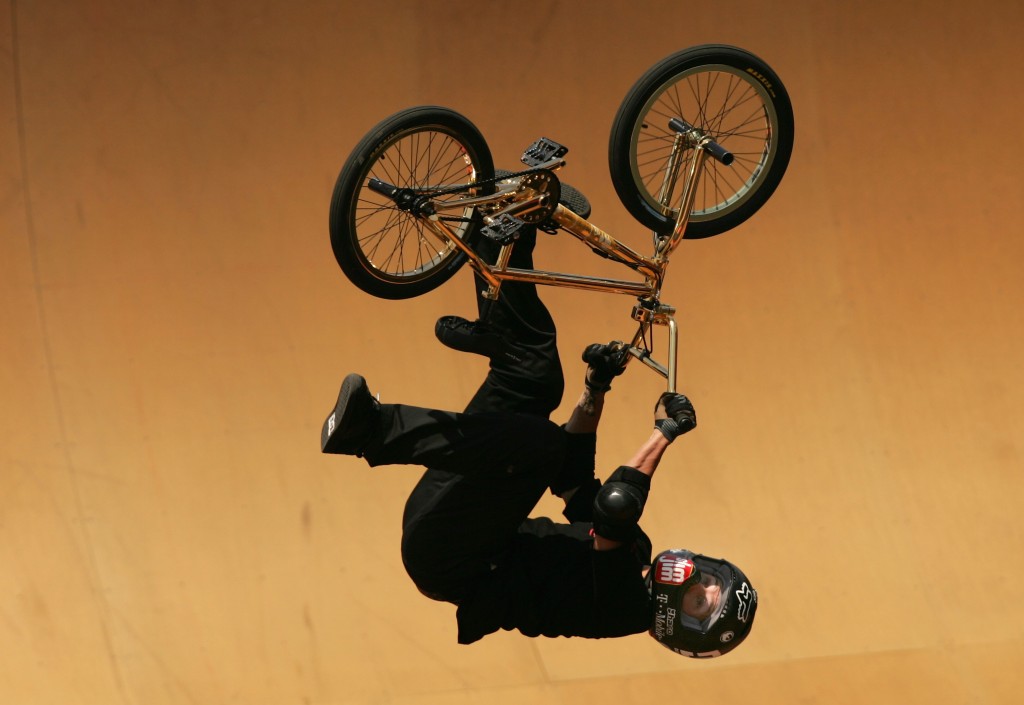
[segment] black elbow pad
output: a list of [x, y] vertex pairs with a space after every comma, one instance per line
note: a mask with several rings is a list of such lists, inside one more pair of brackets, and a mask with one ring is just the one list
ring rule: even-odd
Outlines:
[[594, 533], [611, 540], [622, 541], [632, 540], [637, 534], [639, 520], [642, 515], [649, 489], [649, 477], [631, 468], [621, 468], [612, 475], [609, 481], [600, 488], [594, 501], [593, 513]]

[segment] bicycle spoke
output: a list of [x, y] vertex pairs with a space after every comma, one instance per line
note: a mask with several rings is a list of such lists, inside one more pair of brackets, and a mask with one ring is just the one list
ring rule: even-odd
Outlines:
[[[675, 136], [668, 126], [670, 118], [679, 117], [693, 125], [732, 152], [735, 159], [729, 168], [710, 160], [705, 161], [703, 174], [693, 211], [696, 216], [728, 208], [742, 199], [763, 169], [770, 150], [771, 137], [764, 101], [747, 79], [728, 70], [701, 70], [681, 77], [662, 91], [649, 105], [642, 121], [643, 131], [636, 138], [634, 160], [637, 176], [654, 201], [660, 191]], [[684, 160], [688, 159], [687, 150], [680, 156]]]
[[[421, 130], [403, 136], [384, 146], [367, 172], [352, 220], [358, 233], [357, 242], [368, 264], [381, 273], [394, 277], [413, 278], [428, 272], [449, 256], [455, 246], [445, 246], [414, 217], [397, 209], [394, 203], [369, 190], [368, 183], [371, 177], [398, 187], [416, 190], [435, 189], [463, 183], [474, 175], [474, 169], [463, 145], [449, 134], [433, 130]], [[459, 236], [469, 227], [471, 211], [467, 209], [453, 231]], [[453, 194], [447, 198], [459, 198]]]

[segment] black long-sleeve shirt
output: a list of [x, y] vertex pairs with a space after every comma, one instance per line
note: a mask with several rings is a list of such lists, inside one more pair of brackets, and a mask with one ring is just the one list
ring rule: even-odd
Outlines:
[[525, 521], [512, 546], [493, 561], [491, 573], [471, 596], [460, 603], [457, 613], [459, 643], [469, 644], [499, 629], [518, 630], [526, 636], [605, 638], [647, 632], [651, 622], [650, 600], [641, 571], [651, 558], [650, 543], [642, 533], [638, 540], [612, 550], [594, 551], [590, 522], [561, 524], [542, 517]]

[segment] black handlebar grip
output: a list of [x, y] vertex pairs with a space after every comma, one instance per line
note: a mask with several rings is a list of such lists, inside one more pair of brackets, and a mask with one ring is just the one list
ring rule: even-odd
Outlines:
[[680, 118], [674, 117], [669, 120], [669, 125], [671, 129], [679, 133], [689, 132], [690, 130], [694, 129], [690, 124]]
[[[714, 158], [726, 166], [730, 165], [734, 160], [734, 155], [719, 144], [710, 140], [705, 143], [703, 148]], [[681, 118], [674, 117], [669, 120], [669, 127], [680, 134], [692, 131], [696, 129], [691, 125]]]
[[393, 199], [398, 190], [397, 187], [374, 178], [372, 178], [368, 181], [367, 186], [370, 190]]
[[709, 154], [724, 165], [728, 166], [732, 164], [735, 158], [733, 154], [727, 150], [721, 145], [713, 141], [709, 141], [704, 148]]

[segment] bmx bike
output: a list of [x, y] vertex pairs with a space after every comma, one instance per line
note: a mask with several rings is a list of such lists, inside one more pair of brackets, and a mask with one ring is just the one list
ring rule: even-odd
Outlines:
[[[567, 147], [544, 137], [531, 144], [521, 158], [526, 168], [513, 172], [495, 169], [487, 143], [478, 129], [464, 116], [445, 107], [424, 106], [405, 109], [383, 120], [354, 147], [334, 186], [329, 219], [332, 249], [344, 274], [354, 285], [377, 298], [404, 299], [428, 293], [448, 280], [467, 262], [486, 285], [486, 298], [496, 299], [504, 282], [513, 281], [635, 296], [632, 317], [639, 325], [627, 348], [630, 354], [667, 379], [668, 391], [675, 391], [678, 335], [674, 309], [660, 300], [670, 257], [683, 239], [705, 238], [725, 232], [748, 220], [770, 197], [786, 172], [793, 146], [794, 122], [791, 102], [779, 77], [762, 59], [738, 47], [704, 44], [672, 54], [645, 72], [625, 96], [613, 121], [609, 143], [609, 166], [614, 189], [628, 212], [652, 233], [652, 254], [641, 254], [587, 220], [591, 209], [586, 198], [554, 175], [566, 164]], [[632, 270], [634, 279], [613, 279], [574, 273], [508, 267], [518, 234], [527, 226], [570, 235], [598, 255]], [[653, 325], [668, 326], [667, 365], [652, 359]], [[481, 237], [497, 241], [501, 247], [495, 262], [484, 261], [475, 248]]]

